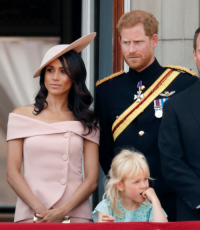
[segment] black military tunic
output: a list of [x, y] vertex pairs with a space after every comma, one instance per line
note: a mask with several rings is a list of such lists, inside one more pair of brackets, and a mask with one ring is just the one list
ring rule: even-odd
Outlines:
[[[175, 220], [175, 200], [176, 198], [170, 187], [165, 182], [161, 174], [160, 155], [158, 147], [158, 133], [160, 124], [162, 118], [155, 117], [154, 102], [150, 103], [148, 107], [118, 136], [114, 143], [111, 132], [113, 122], [116, 120], [116, 117], [123, 113], [134, 101], [134, 95], [137, 95], [138, 88], [137, 87], [138, 82], [142, 80], [142, 84], [145, 88], [144, 92], [155, 82], [166, 69], [159, 65], [156, 59], [151, 65], [141, 72], [130, 69], [128, 73], [124, 73], [97, 86], [96, 91], [96, 111], [99, 117], [101, 130], [100, 139], [100, 164], [105, 174], [107, 174], [114, 156], [123, 148], [132, 147], [138, 150], [144, 154], [149, 164], [151, 177], [155, 179], [151, 185], [154, 188], [163, 208], [169, 216], [169, 220]], [[195, 83], [198, 78], [187, 73], [180, 73], [177, 77], [164, 91], [175, 92], [171, 97], [184, 90]], [[159, 95], [155, 100], [165, 97]]]

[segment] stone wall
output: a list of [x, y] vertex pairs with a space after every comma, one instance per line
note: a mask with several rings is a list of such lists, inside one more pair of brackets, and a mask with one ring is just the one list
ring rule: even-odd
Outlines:
[[157, 46], [155, 50], [155, 55], [162, 66], [169, 64], [172, 65], [178, 65], [186, 67], [194, 70], [197, 74], [197, 68], [194, 62], [192, 51], [193, 51], [193, 38], [195, 30], [199, 27], [200, 23], [199, 18], [200, 18], [199, 11], [199, 0], [136, 0], [131, 0], [131, 10], [137, 10], [135, 9], [144, 10], [150, 12], [154, 15], [159, 22], [159, 41]]

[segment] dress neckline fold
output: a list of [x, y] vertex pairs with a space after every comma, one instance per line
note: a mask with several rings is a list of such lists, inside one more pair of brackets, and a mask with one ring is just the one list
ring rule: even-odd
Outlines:
[[14, 113], [10, 113], [9, 116], [14, 116], [12, 115], [17, 116], [18, 116], [28, 119], [33, 120], [31, 121], [41, 122], [45, 124], [50, 125], [62, 123], [67, 122], [75, 122], [82, 123], [79, 121], [63, 121], [50, 123], [46, 122], [36, 119], [23, 115], [18, 114]]

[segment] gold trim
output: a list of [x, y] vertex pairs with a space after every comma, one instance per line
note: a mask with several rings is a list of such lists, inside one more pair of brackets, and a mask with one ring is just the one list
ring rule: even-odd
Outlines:
[[113, 74], [109, 76], [104, 78], [105, 79], [99, 80], [96, 82], [96, 86], [97, 86], [103, 83], [103, 82], [107, 82], [106, 81], [118, 76], [124, 73], [126, 71], [120, 70], [122, 71]]
[[168, 68], [182, 71], [186, 72], [194, 76], [196, 76], [196, 73], [192, 70], [190, 70], [184, 67], [171, 65], [166, 65], [165, 68]]
[[[115, 126], [122, 120], [124, 120], [117, 128], [114, 133], [113, 136], [114, 142], [116, 139], [126, 128], [139, 114], [143, 112], [148, 105], [162, 92], [166, 89], [169, 84], [181, 73], [177, 71], [173, 71], [166, 79], [164, 79], [155, 91], [136, 109], [125, 119], [124, 118], [136, 105], [141, 102], [135, 102], [120, 115], [115, 121], [112, 126], [112, 130], [114, 130]], [[154, 83], [150, 86], [144, 94], [144, 98], [150, 93], [163, 77], [171, 71], [171, 69], [167, 69]]]

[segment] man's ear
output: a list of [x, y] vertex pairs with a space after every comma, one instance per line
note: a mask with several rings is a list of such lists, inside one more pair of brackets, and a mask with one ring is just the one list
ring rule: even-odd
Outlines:
[[155, 48], [158, 42], [158, 35], [157, 34], [153, 34], [152, 38], [151, 36], [152, 47]]
[[193, 48], [193, 53], [195, 64], [196, 62], [196, 52]]
[[119, 182], [115, 184], [116, 188], [120, 191], [123, 192], [124, 190], [124, 186], [123, 182]]

